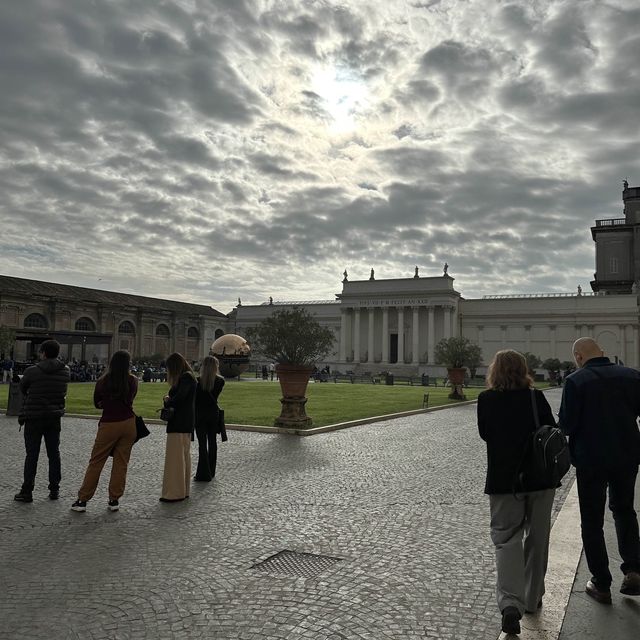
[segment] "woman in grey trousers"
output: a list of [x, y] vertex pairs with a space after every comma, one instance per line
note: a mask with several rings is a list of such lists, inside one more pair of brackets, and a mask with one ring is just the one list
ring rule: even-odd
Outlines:
[[536, 427], [533, 406], [534, 397], [541, 425], [556, 425], [546, 397], [537, 389], [532, 396], [533, 381], [529, 375], [524, 355], [512, 350], [504, 350], [496, 353], [488, 369], [487, 378], [488, 389], [479, 395], [477, 407], [479, 435], [487, 445], [487, 469], [485, 491], [489, 496], [491, 520], [491, 537], [495, 546], [497, 577], [497, 599], [502, 618], [502, 630], [508, 634], [520, 634], [520, 619], [524, 613], [534, 613], [541, 607], [547, 566], [551, 511], [556, 489], [545, 489], [539, 486], [518, 487], [516, 481], [529, 439]]

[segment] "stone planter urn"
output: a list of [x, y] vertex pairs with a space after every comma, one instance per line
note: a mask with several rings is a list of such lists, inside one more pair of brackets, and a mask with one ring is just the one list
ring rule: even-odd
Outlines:
[[455, 400], [465, 400], [466, 398], [463, 392], [463, 385], [466, 372], [466, 368], [457, 368], [447, 368], [449, 382], [450, 381], [452, 390], [448, 397]]
[[305, 395], [309, 379], [314, 369], [309, 366], [278, 363], [275, 368], [280, 384], [283, 396], [281, 400], [282, 407], [280, 416], [275, 419], [274, 426], [293, 429], [300, 428], [307, 428], [311, 426], [312, 419], [306, 415], [305, 407], [307, 400]]

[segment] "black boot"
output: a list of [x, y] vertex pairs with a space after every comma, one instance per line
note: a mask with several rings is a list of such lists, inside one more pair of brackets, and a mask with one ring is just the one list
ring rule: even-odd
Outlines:
[[521, 616], [518, 609], [512, 606], [506, 607], [502, 613], [502, 631], [508, 635], [517, 635], [521, 633], [520, 622]]

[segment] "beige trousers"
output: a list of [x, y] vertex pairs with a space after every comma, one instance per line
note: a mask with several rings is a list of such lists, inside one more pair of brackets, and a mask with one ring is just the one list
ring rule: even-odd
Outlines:
[[125, 489], [127, 469], [131, 452], [136, 436], [135, 417], [124, 421], [116, 422], [99, 423], [98, 430], [90, 459], [81, 488], [78, 493], [78, 500], [86, 501], [92, 498], [96, 490], [102, 470], [111, 452], [113, 451], [113, 462], [109, 485], [109, 500], [118, 500], [123, 494]]
[[167, 436], [163, 479], [162, 498], [166, 500], [179, 500], [188, 497], [190, 492], [191, 478], [191, 433], [168, 433]]

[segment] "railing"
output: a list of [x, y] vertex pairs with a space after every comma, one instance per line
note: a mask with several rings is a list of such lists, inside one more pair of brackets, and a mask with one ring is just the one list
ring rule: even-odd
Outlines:
[[626, 218], [619, 218], [615, 219], [606, 219], [596, 220], [596, 227], [613, 226], [623, 225], [627, 224]]
[[594, 292], [583, 292], [579, 293], [545, 293], [511, 294], [485, 295], [482, 299], [505, 299], [528, 298], [553, 298], [576, 297], [585, 297], [598, 295]]

